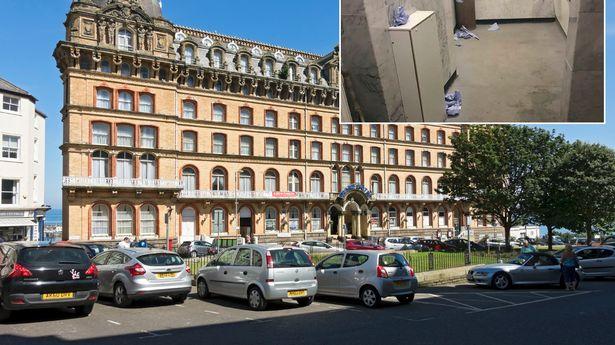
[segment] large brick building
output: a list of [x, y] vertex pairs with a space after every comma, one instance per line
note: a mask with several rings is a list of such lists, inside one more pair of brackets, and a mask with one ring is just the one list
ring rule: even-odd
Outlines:
[[63, 163], [63, 238], [74, 240], [116, 240], [130, 234], [138, 238], [165, 239], [167, 214], [170, 237], [180, 241], [202, 237], [250, 235], [263, 242], [353, 234], [359, 236], [418, 233], [429, 235], [450, 233], [454, 227], [471, 221], [460, 207], [443, 203], [443, 196], [436, 194], [437, 181], [448, 164], [446, 157], [451, 151], [450, 137], [462, 131], [459, 126], [417, 126], [364, 124], [351, 126], [338, 123], [338, 48], [324, 56], [175, 25], [164, 19], [156, 0], [82, 0], [73, 2], [66, 21], [66, 40], [58, 43], [55, 54], [65, 87]]

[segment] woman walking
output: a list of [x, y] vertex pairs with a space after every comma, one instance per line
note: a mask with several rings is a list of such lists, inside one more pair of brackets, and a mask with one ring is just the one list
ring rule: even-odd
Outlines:
[[566, 284], [566, 289], [573, 292], [576, 288], [577, 283], [576, 280], [576, 270], [579, 266], [579, 263], [576, 254], [573, 252], [571, 244], [566, 244], [565, 249], [562, 255], [561, 260], [561, 268], [565, 284]]

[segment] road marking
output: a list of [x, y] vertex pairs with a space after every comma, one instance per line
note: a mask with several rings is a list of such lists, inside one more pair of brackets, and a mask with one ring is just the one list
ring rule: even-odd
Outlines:
[[177, 307], [184, 308], [185, 306], [184, 305], [176, 304], [173, 305]]
[[433, 317], [419, 319], [416, 319], [406, 318], [395, 316], [395, 318], [406, 321], [417, 322], [426, 321], [436, 319]]
[[535, 292], [531, 292], [529, 293], [539, 297], [546, 298], [550, 298], [551, 296], [546, 295], [539, 293]]
[[476, 308], [471, 308], [458, 306], [454, 305], [439, 303], [432, 302], [414, 301], [413, 303], [423, 304], [430, 305], [442, 306], [447, 307], [473, 311]]
[[476, 295], [477, 295], [488, 298], [494, 300], [509, 304], [514, 304], [514, 302], [509, 301], [495, 297], [480, 293], [476, 293]]
[[139, 339], [145, 339], [150, 338], [161, 337], [169, 335], [171, 335], [171, 333], [157, 333], [145, 330], [140, 331], [149, 335], [145, 336], [139, 337]]
[[579, 292], [574, 294], [557, 296], [555, 297], [550, 297], [537, 300], [524, 302], [511, 305], [502, 306], [482, 309], [478, 310], [475, 310], [467, 312], [467, 314], [477, 313], [482, 312], [501, 309], [536, 303], [547, 301], [564, 298], [582, 295], [587, 294], [592, 292], [594, 291], [582, 291], [584, 292]]
[[107, 320], [107, 322], [108, 322], [115, 325], [121, 325], [121, 323], [111, 320]]
[[211, 314], [218, 315], [221, 313], [217, 312], [208, 310], [204, 310], [205, 313], [209, 313]]
[[433, 294], [431, 294], [433, 297], [442, 299], [449, 302], [458, 304], [474, 310], [481, 310], [481, 309], [467, 304], [463, 303], [450, 299], [440, 296]]

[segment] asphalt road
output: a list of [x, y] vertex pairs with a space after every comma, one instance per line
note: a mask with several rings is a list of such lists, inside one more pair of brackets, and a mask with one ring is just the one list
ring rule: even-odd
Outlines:
[[175, 305], [167, 298], [139, 301], [129, 308], [119, 309], [104, 300], [98, 303], [90, 317], [76, 318], [71, 311], [46, 310], [16, 313], [8, 323], [0, 325], [0, 344], [14, 345], [63, 344], [276, 344], [373, 344], [386, 342], [392, 344], [543, 344], [615, 344], [615, 280], [585, 281], [580, 290], [573, 292], [564, 291], [551, 286], [512, 289], [504, 292], [464, 285], [426, 289], [422, 289], [413, 304], [400, 306], [395, 299], [386, 300], [381, 308], [369, 310], [352, 300], [332, 298], [318, 298], [310, 307], [302, 308], [291, 301], [272, 305], [269, 311], [257, 312], [249, 310], [244, 301], [220, 297], [205, 301], [198, 300], [194, 294], [183, 305]]

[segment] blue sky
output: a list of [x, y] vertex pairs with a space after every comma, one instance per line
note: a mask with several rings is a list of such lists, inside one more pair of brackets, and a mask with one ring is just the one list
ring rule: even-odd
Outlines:
[[[72, 0], [2, 0], [0, 45], [3, 50], [0, 56], [0, 75], [27, 90], [39, 99], [38, 108], [48, 114], [46, 149], [46, 202], [56, 209], [61, 206], [61, 190], [62, 162], [59, 147], [62, 142], [62, 125], [59, 111], [62, 106], [62, 86], [52, 53], [57, 42], [64, 37], [63, 22]], [[338, 3], [334, 0], [289, 1], [285, 0], [238, 0], [232, 1], [206, 0], [163, 0], [163, 14], [172, 22], [184, 25], [322, 54], [328, 53], [337, 44], [338, 32]], [[607, 125], [581, 125], [541, 126], [564, 134], [569, 139], [601, 143], [615, 148], [615, 127], [607, 118]], [[615, 1], [607, 1], [607, 24], [611, 24], [607, 30], [607, 55], [615, 53], [612, 42], [615, 38]], [[607, 98], [607, 115], [613, 108], [615, 100]], [[615, 84], [614, 76], [607, 73], [607, 85]], [[611, 67], [615, 61], [607, 61], [607, 67]]]

